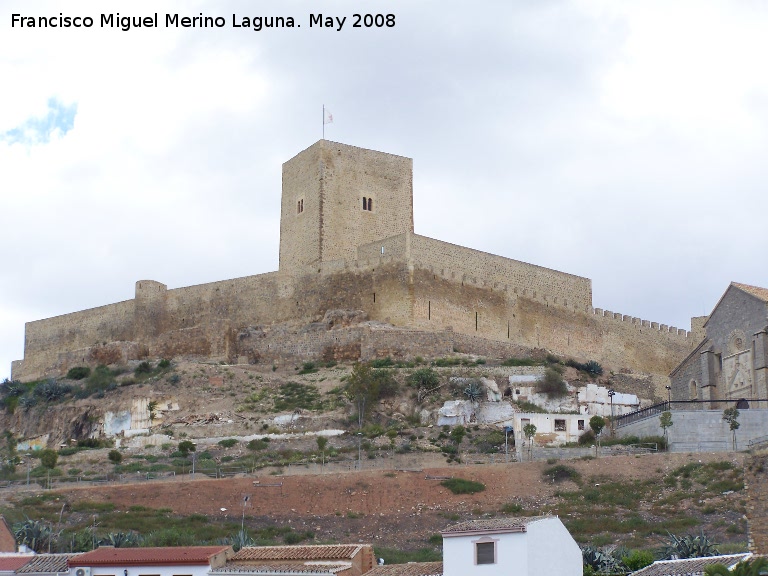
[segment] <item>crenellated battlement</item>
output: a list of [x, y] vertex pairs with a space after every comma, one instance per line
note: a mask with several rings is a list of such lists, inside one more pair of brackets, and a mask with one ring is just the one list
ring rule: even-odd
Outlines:
[[[691, 350], [697, 339], [683, 329], [593, 307], [591, 279], [414, 234], [413, 225], [412, 159], [321, 140], [283, 165], [279, 271], [194, 286], [170, 289], [155, 280], [139, 280], [133, 300], [26, 324], [25, 360], [13, 362], [13, 378], [31, 379], [63, 371], [97, 343], [120, 342], [121, 357], [145, 352], [166, 355], [191, 354], [213, 358], [229, 358], [237, 347], [233, 335], [251, 326], [290, 322], [315, 323], [329, 310], [362, 310], [371, 320], [426, 333], [457, 333], [470, 348], [472, 342], [498, 343], [498, 350], [546, 349], [562, 355], [599, 361], [609, 367], [626, 368], [665, 375]], [[317, 349], [300, 342], [280, 344], [295, 355]], [[692, 335], [698, 335], [704, 320], [694, 319]]]

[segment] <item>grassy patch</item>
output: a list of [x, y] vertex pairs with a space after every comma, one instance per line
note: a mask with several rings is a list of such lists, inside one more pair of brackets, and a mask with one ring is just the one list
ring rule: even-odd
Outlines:
[[484, 491], [486, 487], [483, 483], [460, 478], [452, 478], [441, 481], [441, 485], [447, 487], [453, 494], [473, 494], [479, 492]]

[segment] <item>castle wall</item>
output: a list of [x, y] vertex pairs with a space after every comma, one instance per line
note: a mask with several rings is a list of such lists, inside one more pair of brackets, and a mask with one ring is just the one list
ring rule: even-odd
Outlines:
[[25, 328], [25, 356], [20, 370], [12, 371], [12, 378], [26, 380], [34, 379], [49, 375], [56, 375], [60, 372], [59, 357], [61, 353], [87, 348], [105, 342], [133, 339], [134, 323], [134, 300], [129, 300], [114, 304], [26, 323]]
[[[692, 341], [687, 332], [620, 314], [599, 310], [579, 311], [485, 287], [450, 280], [416, 266], [412, 274], [414, 301], [413, 328], [439, 330], [450, 328], [457, 333], [507, 343], [511, 350], [516, 346], [529, 349], [547, 349], [556, 354], [583, 359], [595, 359], [616, 369], [624, 368], [666, 375], [691, 350]], [[476, 353], [485, 353], [476, 347]], [[471, 346], [467, 345], [465, 351], [470, 351]]]
[[519, 296], [581, 311], [591, 309], [592, 303], [591, 280], [573, 275], [437, 240], [416, 234], [407, 233], [373, 242], [357, 247], [357, 259], [371, 261], [381, 258], [406, 259], [414, 266], [427, 269], [436, 276], [450, 281], [508, 293], [511, 298]]

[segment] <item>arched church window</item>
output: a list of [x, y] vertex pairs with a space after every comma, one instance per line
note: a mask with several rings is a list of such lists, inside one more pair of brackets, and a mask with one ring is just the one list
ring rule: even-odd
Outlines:
[[697, 400], [698, 398], [698, 389], [697, 384], [695, 380], [691, 380], [689, 386], [689, 396], [691, 400]]

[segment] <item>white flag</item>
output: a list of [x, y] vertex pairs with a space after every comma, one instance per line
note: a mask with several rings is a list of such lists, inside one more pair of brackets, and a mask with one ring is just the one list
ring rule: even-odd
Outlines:
[[328, 124], [333, 123], [333, 116], [331, 112], [327, 109], [324, 108], [324, 118], [323, 122], [324, 124]]

